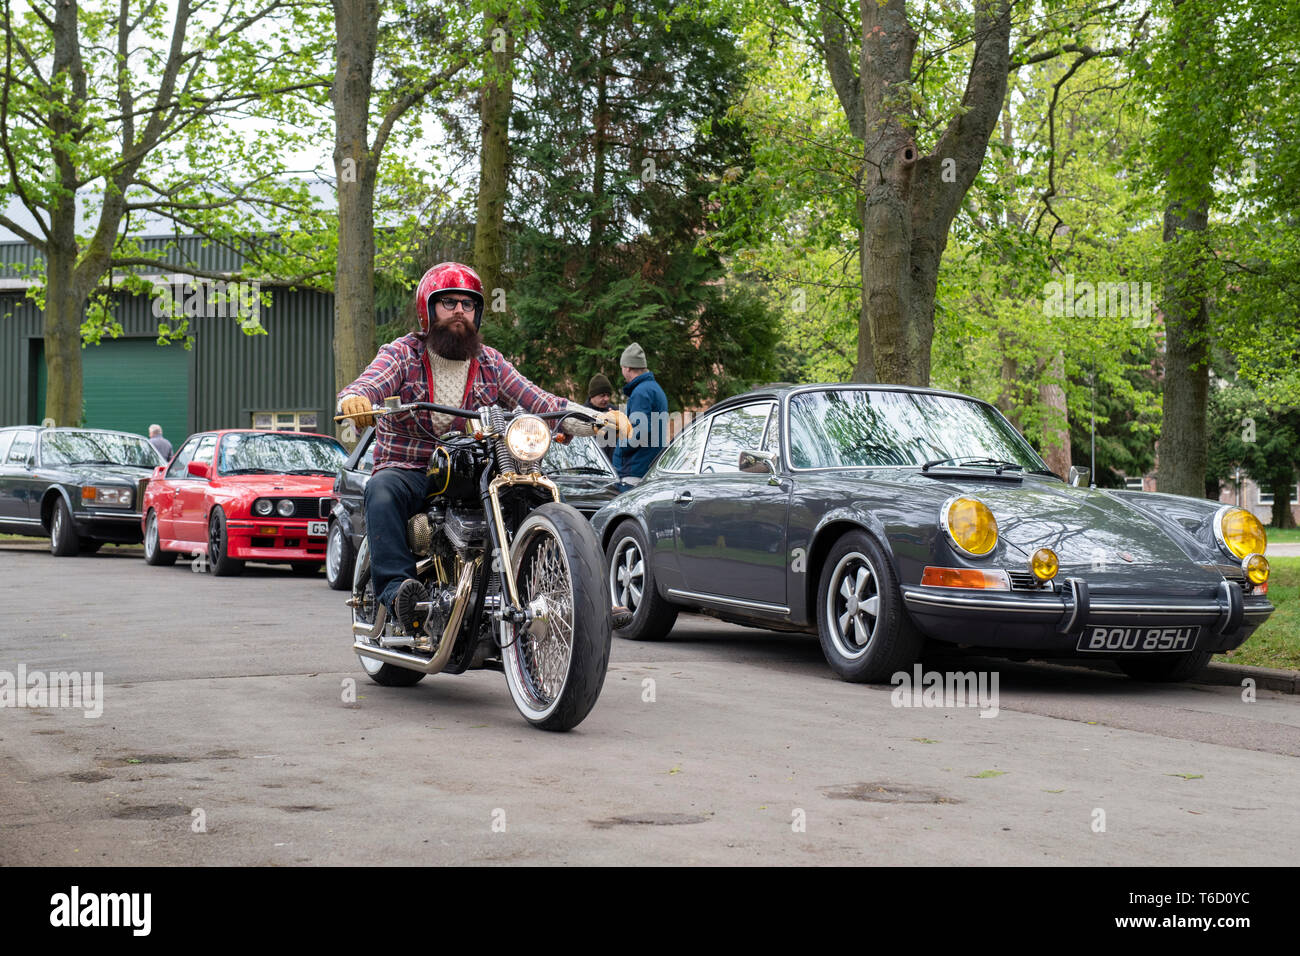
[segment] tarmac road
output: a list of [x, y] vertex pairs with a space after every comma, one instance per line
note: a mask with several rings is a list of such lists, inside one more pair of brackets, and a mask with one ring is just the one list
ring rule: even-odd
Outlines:
[[997, 673], [997, 714], [982, 718], [978, 707], [895, 707], [891, 688], [848, 685], [833, 678], [814, 638], [762, 632], [683, 615], [668, 643], [638, 644], [616, 639], [602, 699], [583, 725], [565, 736], [534, 731], [516, 713], [501, 674], [489, 671], [429, 679], [401, 691], [370, 684], [350, 652], [344, 595], [281, 568], [255, 565], [237, 579], [144, 565], [137, 549], [106, 548], [100, 555], [57, 559], [33, 545], [0, 541], [0, 675], [71, 670], [103, 673], [102, 717], [65, 707], [0, 707], [0, 865], [513, 863], [578, 864], [880, 864], [1291, 865], [1300, 839], [1300, 699], [1260, 689], [1253, 700], [1237, 686], [1146, 685], [1094, 670], [988, 660], [928, 659], [925, 668]]

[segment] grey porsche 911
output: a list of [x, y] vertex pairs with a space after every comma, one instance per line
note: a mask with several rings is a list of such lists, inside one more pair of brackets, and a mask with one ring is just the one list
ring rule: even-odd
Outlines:
[[1134, 679], [1182, 681], [1201, 670], [1212, 654], [1238, 647], [1270, 614], [1265, 529], [1250, 512], [1211, 501], [1154, 493], [1100, 490], [1056, 476], [996, 407], [949, 391], [897, 386], [809, 385], [763, 388], [720, 402], [682, 432], [659, 456], [641, 483], [596, 513], [592, 523], [605, 549], [610, 600], [635, 612], [619, 636], [647, 640], [666, 637], [680, 609], [700, 610], [726, 620], [773, 629], [816, 632], [831, 668], [846, 681], [882, 682], [917, 661], [926, 638], [1005, 656], [1112, 660]]

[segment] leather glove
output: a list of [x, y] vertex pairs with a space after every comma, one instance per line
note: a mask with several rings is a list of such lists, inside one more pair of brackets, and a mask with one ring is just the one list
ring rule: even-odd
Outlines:
[[596, 415], [598, 429], [608, 430], [612, 429], [619, 439], [628, 439], [632, 433], [632, 426], [626, 415], [615, 408]]
[[587, 417], [592, 414], [592, 409], [571, 401], [567, 401], [566, 410], [583, 416], [565, 418], [560, 421], [560, 430], [570, 437], [588, 437], [594, 434], [595, 428]]
[[340, 404], [340, 412], [345, 415], [356, 416], [352, 418], [358, 428], [370, 427], [375, 424], [375, 415], [370, 413], [373, 406], [368, 400], [360, 396], [348, 395], [343, 398]]

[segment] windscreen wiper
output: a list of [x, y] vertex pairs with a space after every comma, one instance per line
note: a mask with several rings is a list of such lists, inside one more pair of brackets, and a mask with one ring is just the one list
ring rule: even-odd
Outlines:
[[927, 472], [931, 467], [951, 463], [958, 466], [963, 465], [988, 465], [995, 466], [996, 473], [1000, 475], [1004, 469], [1012, 469], [1024, 471], [1024, 466], [1011, 461], [988, 457], [970, 456], [954, 456], [948, 458], [932, 460], [925, 463], [921, 466], [922, 472]]

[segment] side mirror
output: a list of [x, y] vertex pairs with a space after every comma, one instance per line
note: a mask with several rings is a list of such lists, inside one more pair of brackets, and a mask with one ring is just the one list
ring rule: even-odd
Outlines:
[[201, 462], [192, 461], [187, 464], [187, 472], [190, 476], [203, 479], [211, 479], [211, 473], [210, 466]]
[[1090, 470], [1076, 466], [1071, 466], [1068, 473], [1067, 481], [1072, 486], [1079, 487], [1088, 485], [1090, 477]]
[[776, 470], [776, 457], [774, 453], [756, 450], [746, 450], [739, 453], [739, 470], [744, 473], [765, 474], [775, 475]]

